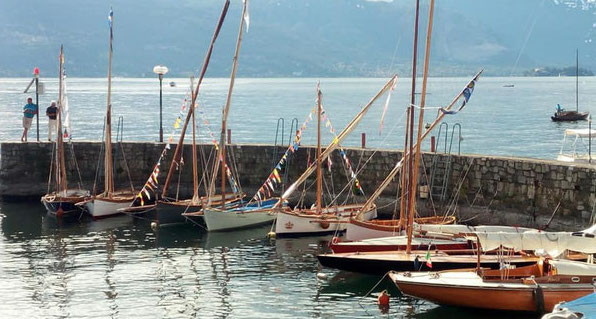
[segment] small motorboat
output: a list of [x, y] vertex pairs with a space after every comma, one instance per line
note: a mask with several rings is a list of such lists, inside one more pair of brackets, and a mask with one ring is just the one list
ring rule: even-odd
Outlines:
[[172, 82], [169, 82], [170, 87], [176, 87], [176, 83], [174, 81], [170, 81]]

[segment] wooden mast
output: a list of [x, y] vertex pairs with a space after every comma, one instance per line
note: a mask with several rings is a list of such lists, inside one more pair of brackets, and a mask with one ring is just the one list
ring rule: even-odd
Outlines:
[[186, 130], [191, 117], [194, 112], [194, 107], [198, 95], [199, 89], [207, 69], [213, 49], [215, 41], [220, 31], [229, 7], [229, 0], [226, 0], [210, 43], [206, 56], [205, 56], [201, 72], [191, 100], [192, 100], [183, 126], [179, 140], [175, 150], [173, 158], [162, 191], [162, 198], [166, 196], [175, 168], [180, 159], [180, 155], [184, 140]]
[[578, 51], [578, 49], [576, 49], [576, 112], [579, 112], [578, 101], [578, 86], [579, 68]]
[[[192, 159], [193, 181], [193, 195], [191, 200], [192, 204], [196, 205], [199, 201], [198, 190], [198, 172], [197, 163], [196, 140], [196, 128], [195, 113], [193, 109], [192, 116]], [[194, 80], [191, 76], [190, 82], [191, 88], [191, 101], [195, 101], [193, 87], [194, 89]], [[196, 104], [189, 106], [194, 109]]]
[[[407, 205], [406, 194], [407, 194], [408, 184], [407, 171], [402, 169], [401, 176], [401, 180], [400, 211], [399, 222], [400, 230], [404, 226], [405, 222], [406, 214], [405, 215]], [[406, 112], [405, 139], [402, 159], [406, 161], [409, 154], [408, 149], [408, 139], [409, 135], [408, 133], [410, 120], [409, 118], [412, 106], [408, 106]]]
[[412, 182], [410, 188], [408, 211], [408, 217], [407, 236], [408, 234], [406, 253], [410, 255], [411, 249], [411, 245], [413, 230], [413, 225], [416, 202], [416, 191], [418, 178], [419, 164], [421, 155], [420, 150], [422, 131], [424, 123], [424, 112], [428, 75], [430, 55], [431, 39], [433, 23], [434, 4], [434, 0], [430, 0], [429, 16], [426, 43], [426, 47], [423, 78], [422, 89], [420, 104], [420, 111], [418, 124], [417, 139], [415, 157], [414, 169], [411, 175]]
[[107, 102], [105, 125], [105, 137], [104, 176], [104, 196], [108, 198], [112, 198], [114, 189], [113, 172], [112, 154], [111, 131], [111, 86], [113, 43], [113, 11], [111, 8], [109, 16], [110, 24], [109, 52], [108, 77]]
[[63, 48], [62, 44], [60, 49], [59, 64], [59, 88], [58, 105], [56, 115], [57, 115], [56, 136], [56, 167], [56, 179], [57, 183], [56, 194], [63, 193], [63, 196], [66, 196], [67, 186], [66, 174], [65, 159], [63, 140], [62, 130], [62, 126], [61, 124], [62, 120], [61, 115], [63, 104], [62, 106], [63, 98], [63, 69], [64, 59]]
[[321, 208], [322, 186], [322, 173], [321, 166], [322, 162], [321, 153], [321, 113], [322, 109], [321, 104], [322, 104], [321, 99], [321, 91], [318, 83], [317, 85], [317, 148], [316, 152], [317, 160], [317, 165], [316, 169], [317, 173], [316, 204], [316, 213], [319, 214], [321, 213]]
[[219, 167], [218, 163], [221, 163], [221, 208], [225, 211], [226, 200], [225, 202], [226, 167], [226, 151], [225, 153], [226, 145], [226, 137], [227, 119], [231, 103], [231, 98], [234, 85], [237, 68], [239, 52], [241, 47], [244, 24], [244, 20], [248, 4], [247, 1], [243, 1], [243, 7], [237, 39], [233, 61], [233, 65], [230, 77], [229, 87], [225, 106], [222, 113], [222, 125], [220, 135], [220, 143], [212, 177], [212, 181], [209, 194], [209, 205], [211, 204], [213, 196], [215, 192], [215, 185], [217, 174]]
[[[412, 154], [412, 139], [413, 131], [414, 113], [416, 83], [417, 67], [418, 32], [419, 30], [419, 0], [416, 0], [415, 16], [414, 37], [412, 65], [411, 101], [408, 111], [409, 118], [406, 121], [406, 131], [404, 149], [404, 158], [406, 155], [406, 150], [409, 144], [410, 150], [407, 154]], [[400, 228], [403, 227], [406, 217], [405, 213], [408, 207], [405, 195], [411, 193], [406, 191], [412, 181], [412, 177], [411, 156], [408, 156], [409, 170], [406, 172], [402, 170], [402, 190], [400, 202], [400, 220], [399, 222]], [[408, 145], [408, 135], [410, 140]], [[409, 128], [409, 134], [408, 131], [408, 126]]]

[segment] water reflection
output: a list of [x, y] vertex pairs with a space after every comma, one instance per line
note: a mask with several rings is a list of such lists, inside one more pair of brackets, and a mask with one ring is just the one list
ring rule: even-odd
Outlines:
[[[269, 227], [222, 233], [210, 233], [190, 224], [151, 229], [149, 223], [124, 216], [96, 221], [87, 218], [60, 220], [47, 216], [39, 203], [12, 204], [0, 202], [0, 279], [4, 289], [0, 290], [0, 317], [102, 317], [119, 318], [140, 317], [197, 318], [210, 317], [293, 318], [302, 317], [349, 318], [394, 317], [400, 318], [491, 317], [485, 313], [443, 307], [401, 296], [392, 283], [379, 277], [321, 269], [315, 255], [326, 250], [329, 238], [321, 237], [270, 240], [265, 238]], [[387, 314], [381, 313], [376, 303], [376, 293], [387, 288], [392, 300]], [[327, 280], [316, 279], [319, 272], [327, 274]]]

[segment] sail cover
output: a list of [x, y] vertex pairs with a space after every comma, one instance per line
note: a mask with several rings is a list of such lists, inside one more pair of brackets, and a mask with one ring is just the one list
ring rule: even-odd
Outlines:
[[477, 232], [476, 234], [484, 251], [494, 250], [501, 246], [513, 249], [517, 251], [521, 250], [544, 251], [553, 257], [558, 256], [567, 250], [591, 254], [596, 253], [596, 238], [593, 236], [583, 236], [566, 232], [536, 232], [514, 233], [499, 232], [487, 233]]
[[427, 224], [416, 224], [414, 230], [441, 233], [454, 234], [479, 233], [477, 232], [488, 233], [500, 232], [513, 233], [534, 232], [538, 232], [538, 230], [530, 228], [507, 226], [471, 226], [460, 224], [441, 225]]

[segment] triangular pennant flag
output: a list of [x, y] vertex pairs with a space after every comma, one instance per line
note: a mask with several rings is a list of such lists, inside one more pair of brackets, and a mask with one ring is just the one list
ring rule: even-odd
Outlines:
[[278, 183], [281, 182], [281, 178], [276, 168], [275, 170], [274, 168], [273, 173], [273, 174]]

